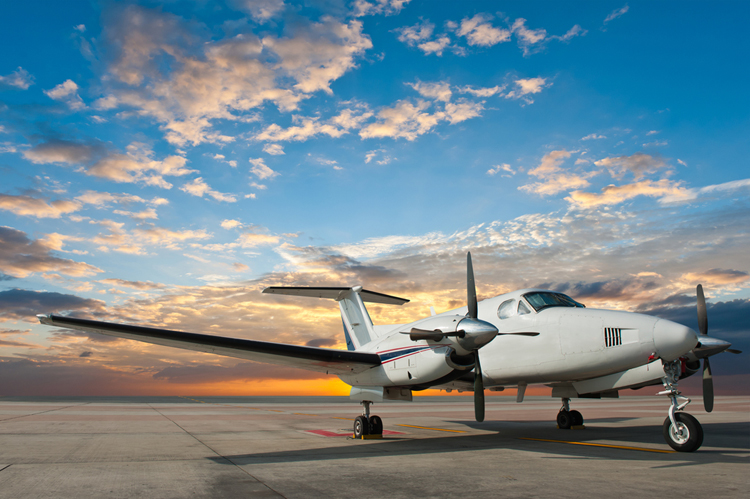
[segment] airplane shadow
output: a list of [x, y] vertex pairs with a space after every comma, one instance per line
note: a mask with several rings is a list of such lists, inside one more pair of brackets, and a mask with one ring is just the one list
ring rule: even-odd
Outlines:
[[[468, 427], [493, 432], [477, 435], [452, 434], [425, 438], [387, 437], [381, 440], [349, 441], [342, 445], [272, 452], [251, 453], [207, 458], [223, 464], [246, 465], [335, 460], [342, 460], [385, 455], [410, 456], [505, 449], [519, 450], [544, 454], [543, 459], [604, 459], [661, 462], [667, 467], [686, 466], [704, 463], [748, 463], [750, 423], [724, 423], [703, 425], [705, 434], [704, 447], [693, 453], [662, 453], [528, 440], [523, 438], [580, 442], [605, 441], [609, 444], [633, 447], [647, 446], [654, 449], [671, 450], [663, 440], [661, 426], [625, 427], [588, 427], [584, 430], [559, 430], [548, 423], [516, 421], [480, 423], [459, 421]], [[715, 451], [709, 447], [722, 447]]]

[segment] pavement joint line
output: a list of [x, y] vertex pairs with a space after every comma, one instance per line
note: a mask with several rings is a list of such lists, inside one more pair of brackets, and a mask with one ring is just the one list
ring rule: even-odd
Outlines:
[[2, 471], [10, 467], [11, 465], [9, 464], [7, 465], [0, 465], [1, 466], [3, 467], [0, 467], [0, 471]]
[[76, 404], [49, 410], [37, 412], [35, 413], [18, 416], [13, 417], [0, 420], [0, 423], [7, 421], [10, 421], [16, 419], [33, 416], [38, 415], [65, 409], [72, 407], [77, 407], [90, 404], [92, 402], [86, 402], [81, 404]]
[[519, 440], [537, 441], [542, 442], [564, 443], [574, 445], [588, 446], [619, 449], [659, 453], [677, 453], [673, 450], [668, 450], [645, 448], [637, 447], [606, 444], [602, 444], [586, 442], [580, 442], [537, 438], [523, 437], [518, 437]]
[[461, 430], [454, 430], [450, 429], [436, 428], [420, 426], [404, 424], [396, 424], [395, 426], [405, 427], [430, 430], [458, 433], [467, 433], [467, 431]]
[[171, 422], [187, 434], [216, 455], [232, 464], [234, 466], [240, 471], [244, 473], [276, 494], [281, 497], [285, 497], [285, 496], [256, 477], [247, 470], [240, 466], [231, 459], [218, 452], [199, 438], [187, 430], [175, 421], [170, 418], [154, 407], [150, 404], [148, 404], [151, 409], [155, 411], [163, 417]]

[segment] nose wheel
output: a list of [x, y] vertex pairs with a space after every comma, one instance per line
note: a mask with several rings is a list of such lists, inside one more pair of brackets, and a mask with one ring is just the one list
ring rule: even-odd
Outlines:
[[372, 402], [368, 401], [363, 401], [362, 404], [364, 407], [363, 415], [359, 416], [354, 420], [353, 431], [353, 435], [355, 439], [374, 438], [381, 438], [383, 433], [383, 423], [381, 418], [376, 415], [370, 415], [369, 407]]
[[557, 424], [560, 429], [570, 429], [576, 426], [582, 426], [584, 422], [582, 414], [578, 411], [569, 409], [569, 398], [563, 398], [562, 400], [563, 404], [557, 416]]
[[[680, 396], [680, 392], [676, 389], [681, 371], [681, 362], [678, 360], [670, 362], [663, 361], [665, 376], [661, 379], [666, 391], [660, 392], [656, 395], [667, 395], [671, 402], [668, 415], [663, 424], [663, 436], [670, 447], [679, 452], [694, 452], [703, 444], [703, 428], [694, 416], [681, 411], [691, 402], [689, 398]], [[678, 403], [677, 398], [685, 400], [682, 404]]]

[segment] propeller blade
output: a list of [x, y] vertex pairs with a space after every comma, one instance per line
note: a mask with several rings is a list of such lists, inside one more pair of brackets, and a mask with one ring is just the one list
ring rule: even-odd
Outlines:
[[714, 393], [712, 375], [708, 358], [705, 358], [703, 368], [703, 399], [706, 412], [712, 412], [714, 403]]
[[480, 422], [484, 421], [485, 413], [485, 402], [483, 381], [478, 349], [475, 353], [475, 366], [474, 371], [475, 375], [474, 382], [474, 395], [475, 417], [476, 421]]
[[741, 354], [742, 352], [742, 351], [735, 349], [728, 349], [724, 351], [734, 354]]
[[471, 255], [469, 251], [467, 254], [467, 295], [468, 317], [476, 319], [478, 315], [477, 297]]
[[707, 314], [706, 303], [702, 286], [700, 283], [697, 287], [697, 313], [698, 317], [699, 331], [701, 335], [707, 335], [708, 326], [707, 319]]
[[439, 330], [428, 330], [416, 328], [412, 328], [409, 332], [401, 332], [401, 334], [409, 334], [412, 341], [423, 340], [428, 340], [439, 341], [445, 337], [456, 337], [463, 338], [466, 334], [464, 330], [460, 330], [455, 332], [443, 332]]

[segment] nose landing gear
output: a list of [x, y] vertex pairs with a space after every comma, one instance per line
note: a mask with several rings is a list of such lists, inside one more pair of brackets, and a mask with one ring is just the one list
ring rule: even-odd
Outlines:
[[357, 417], [354, 422], [353, 431], [353, 435], [355, 439], [376, 438], [382, 438], [383, 430], [383, 424], [382, 420], [379, 416], [375, 415], [370, 416], [370, 407], [371, 401], [362, 401], [363, 408], [363, 415]]
[[570, 429], [576, 426], [582, 426], [584, 422], [582, 414], [576, 410], [570, 410], [569, 406], [570, 398], [562, 398], [562, 406], [557, 416], [557, 424], [560, 429]]
[[[663, 435], [666, 441], [674, 450], [682, 452], [693, 452], [701, 446], [703, 441], [703, 430], [696, 418], [686, 412], [676, 412], [682, 410], [692, 401], [688, 398], [680, 396], [680, 392], [676, 389], [681, 371], [681, 360], [669, 361], [663, 361], [663, 367], [665, 375], [662, 379], [665, 389], [656, 395], [667, 395], [671, 402], [668, 415], [663, 424]], [[685, 400], [686, 401], [678, 405], [677, 398]]]

